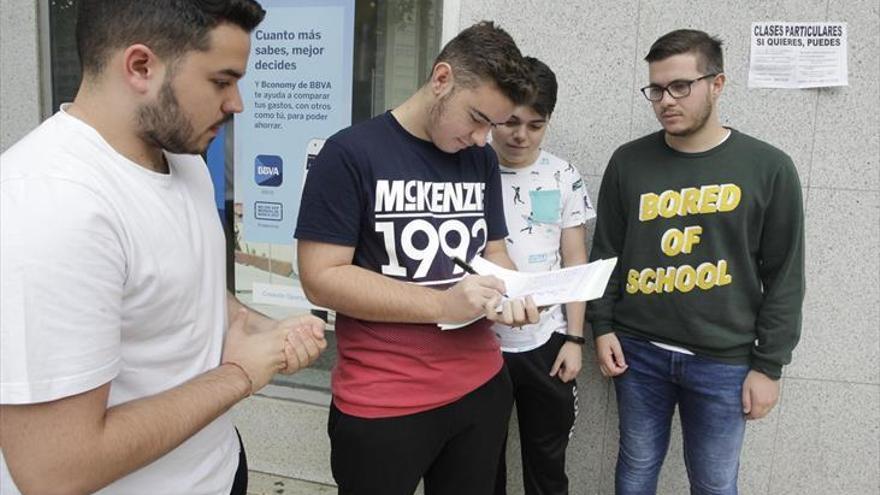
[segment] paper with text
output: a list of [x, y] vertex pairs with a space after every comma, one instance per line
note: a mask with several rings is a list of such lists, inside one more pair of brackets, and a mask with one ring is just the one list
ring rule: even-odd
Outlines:
[[[481, 275], [494, 275], [505, 283], [507, 297], [514, 299], [531, 296], [537, 306], [541, 307], [572, 302], [587, 301], [599, 298], [604, 294], [607, 284], [617, 262], [617, 258], [598, 260], [588, 264], [575, 266], [547, 272], [522, 272], [506, 269], [477, 255], [470, 263], [474, 270]], [[477, 319], [461, 324], [439, 324], [441, 329], [446, 330], [463, 327], [471, 323]]]
[[748, 79], [748, 88], [809, 88], [843, 86], [848, 86], [847, 47], [847, 24], [842, 22], [780, 22], [752, 22], [750, 61]]

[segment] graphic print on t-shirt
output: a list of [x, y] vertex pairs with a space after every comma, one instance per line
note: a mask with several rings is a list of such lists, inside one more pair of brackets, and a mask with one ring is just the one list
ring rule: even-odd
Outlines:
[[374, 212], [376, 233], [382, 236], [389, 263], [380, 266], [383, 275], [407, 279], [419, 284], [439, 284], [455, 282], [464, 275], [464, 271], [449, 261], [453, 256], [467, 261], [476, 253], [482, 251], [487, 241], [487, 226], [484, 209], [485, 201], [485, 182], [436, 182], [417, 180], [397, 180], [377, 179]]
[[[679, 218], [694, 218], [693, 222], [698, 222], [702, 215], [719, 215], [734, 211], [740, 204], [743, 195], [742, 188], [733, 183], [699, 185], [679, 189], [668, 189], [659, 193], [647, 192], [640, 195], [638, 220], [643, 223]], [[676, 266], [669, 265], [656, 267], [629, 267], [625, 289], [630, 294], [654, 295], [678, 292], [686, 293], [696, 288], [706, 291], [732, 283], [733, 277], [728, 271], [728, 259], [705, 261], [696, 266], [686, 263]], [[673, 258], [682, 254], [690, 254], [698, 249], [704, 232], [702, 224], [692, 224], [680, 228], [672, 226], [663, 231], [658, 247], [665, 257]]]
[[513, 202], [515, 204], [525, 204], [521, 197], [521, 187], [519, 186], [512, 186], [514, 191], [514, 195]]

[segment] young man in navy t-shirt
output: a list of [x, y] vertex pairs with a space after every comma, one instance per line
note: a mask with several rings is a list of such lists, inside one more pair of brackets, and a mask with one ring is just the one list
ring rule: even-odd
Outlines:
[[[468, 276], [451, 258], [469, 260], [478, 254], [498, 264], [514, 269], [503, 244], [506, 234], [497, 158], [486, 142], [490, 127], [507, 121], [516, 105], [529, 102], [535, 89], [521, 55], [509, 34], [485, 21], [463, 31], [442, 50], [425, 85], [400, 106], [380, 116], [337, 133], [327, 141], [307, 176], [296, 232], [300, 272], [304, 290], [312, 302], [337, 311], [338, 362], [332, 374], [333, 399], [328, 428], [332, 448], [331, 465], [340, 493], [412, 494], [422, 477], [429, 493], [490, 494], [511, 408], [511, 385], [491, 326], [493, 320], [516, 325], [538, 320], [537, 310], [530, 301], [505, 301], [502, 312], [496, 312], [504, 291], [503, 283], [494, 277]], [[466, 323], [483, 315], [487, 316], [457, 330], [441, 331], [439, 323]]]

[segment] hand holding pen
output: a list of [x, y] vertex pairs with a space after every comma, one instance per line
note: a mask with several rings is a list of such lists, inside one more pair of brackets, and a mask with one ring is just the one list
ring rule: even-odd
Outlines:
[[[456, 257], [451, 257], [453, 263], [463, 269], [466, 273], [479, 276], [479, 275], [472, 266], [460, 258]], [[502, 297], [509, 298], [505, 291], [501, 291]]]
[[[512, 326], [520, 326], [525, 324], [537, 322], [539, 318], [539, 312], [531, 298], [521, 299], [511, 299], [506, 297], [504, 283], [499, 278], [490, 275], [486, 276], [479, 275], [469, 264], [458, 258], [452, 258], [453, 263], [460, 267], [472, 276], [466, 277], [456, 284], [445, 291], [447, 302], [446, 320], [439, 323], [457, 323], [474, 319], [483, 314], [490, 320]], [[496, 310], [501, 305], [501, 311]]]

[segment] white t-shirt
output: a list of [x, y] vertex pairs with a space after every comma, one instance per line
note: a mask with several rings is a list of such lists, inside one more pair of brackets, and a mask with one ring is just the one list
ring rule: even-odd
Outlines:
[[[506, 239], [506, 246], [510, 257], [520, 271], [527, 272], [551, 271], [561, 268], [561, 235], [563, 229], [578, 226], [595, 217], [595, 211], [586, 192], [583, 180], [576, 167], [542, 149], [535, 163], [527, 167], [515, 169], [500, 166], [506, 222], [509, 233]], [[499, 324], [493, 326], [500, 339], [503, 352], [524, 352], [537, 348], [546, 343], [554, 332], [566, 333], [567, 326], [561, 305], [557, 305], [543, 312], [539, 322], [518, 329]]]
[[[109, 406], [168, 390], [219, 365], [226, 323], [225, 245], [207, 166], [199, 156], [165, 154], [171, 171], [168, 175], [151, 172], [120, 155], [91, 127], [62, 110], [0, 156], [0, 348], [0, 404], [29, 404], [49, 401], [81, 393], [111, 381]], [[239, 446], [230, 418], [224, 414], [170, 453], [101, 490], [100, 494], [208, 494], [229, 493], [237, 466]], [[17, 494], [4, 461], [0, 457], [0, 493]]]

